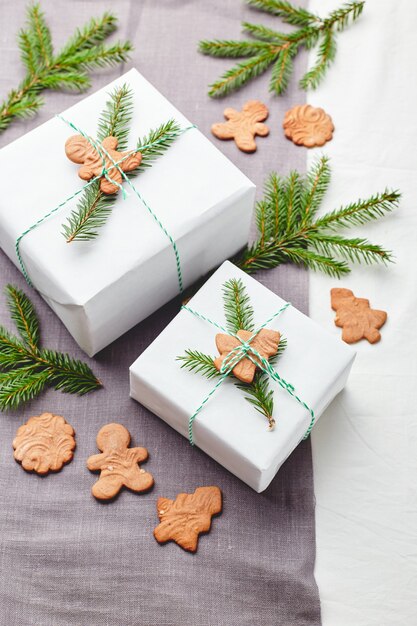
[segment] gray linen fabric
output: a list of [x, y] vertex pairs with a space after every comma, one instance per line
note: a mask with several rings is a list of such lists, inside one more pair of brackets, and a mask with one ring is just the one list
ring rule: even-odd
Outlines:
[[[319, 597], [313, 574], [315, 554], [314, 505], [310, 443], [301, 443], [264, 494], [255, 493], [129, 397], [128, 367], [179, 309], [179, 299], [151, 317], [89, 361], [106, 388], [81, 399], [51, 391], [19, 411], [0, 416], [0, 625], [5, 626], [212, 626], [314, 626], [320, 624]], [[267, 96], [267, 76], [221, 102], [208, 100], [207, 86], [230, 62], [207, 58], [195, 52], [198, 39], [206, 37], [239, 37], [241, 19], [275, 22], [245, 7], [241, 0], [164, 0], [130, 1], [42, 0], [42, 4], [54, 34], [54, 40], [59, 46], [77, 25], [107, 9], [116, 11], [120, 19], [119, 37], [131, 37], [137, 49], [129, 66], [135, 66], [209, 136], [210, 124], [221, 119], [225, 105], [239, 108], [248, 98], [262, 98], [270, 107], [270, 138], [258, 140], [258, 153], [249, 156], [237, 151], [233, 143], [213, 141], [260, 187], [270, 169], [287, 172], [291, 167], [305, 168], [305, 152], [285, 140], [280, 125], [285, 109], [304, 98], [294, 83], [285, 98]], [[121, 421], [131, 432], [134, 445], [146, 445], [151, 455], [145, 467], [155, 476], [155, 489], [144, 496], [125, 491], [111, 504], [100, 504], [89, 493], [96, 476], [86, 470], [86, 457], [96, 452], [95, 438], [100, 426], [111, 421]], [[159, 496], [174, 497], [180, 491], [192, 492], [197, 486], [216, 484], [224, 491], [224, 513], [214, 521], [210, 535], [201, 538], [197, 555], [190, 555], [172, 543], [159, 547], [151, 533], [157, 522], [156, 501]], [[44, 410], [64, 415], [76, 430], [77, 446], [74, 460], [59, 473], [42, 478], [24, 472], [13, 459], [11, 443], [19, 423]], [[15, 37], [24, 17], [25, 1], [0, 0], [0, 12], [2, 21], [0, 95], [5, 94], [22, 74]], [[0, 288], [10, 281], [26, 289], [41, 316], [44, 344], [85, 358], [54, 314], [35, 292], [28, 288], [9, 260], [0, 254]], [[305, 271], [283, 267], [258, 277], [273, 290], [306, 312], [308, 283]], [[83, 96], [47, 93], [45, 106], [34, 120], [16, 123], [0, 137], [3, 146]], [[127, 68], [119, 68], [94, 75], [94, 89], [104, 85]], [[0, 305], [0, 322], [11, 327], [3, 296]], [[13, 190], [3, 187], [3, 194], [8, 193], [13, 211]], [[305, 58], [297, 66], [295, 79], [301, 72]]]

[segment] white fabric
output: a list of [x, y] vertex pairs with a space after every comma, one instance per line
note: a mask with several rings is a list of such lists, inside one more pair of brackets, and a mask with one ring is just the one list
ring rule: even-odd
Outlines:
[[[332, 117], [336, 128], [334, 138], [322, 151], [331, 156], [333, 180], [323, 208], [327, 210], [390, 187], [400, 189], [403, 195], [400, 207], [393, 215], [355, 232], [395, 251], [396, 263], [386, 268], [355, 268], [350, 276], [339, 281], [311, 274], [310, 311], [311, 317], [340, 336], [340, 330], [333, 326], [334, 313], [330, 309], [330, 287], [340, 286], [352, 289], [357, 296], [369, 298], [373, 307], [389, 312], [380, 343], [372, 346], [363, 341], [356, 345], [358, 353], [347, 387], [322, 417], [313, 434], [313, 451], [317, 508], [317, 552], [316, 575], [321, 597], [323, 626], [411, 626], [417, 623], [416, 579], [417, 575], [417, 358], [416, 354], [417, 270], [417, 124], [416, 119], [417, 83], [415, 78], [417, 3], [412, 0], [367, 0], [363, 16], [338, 38], [337, 60], [320, 88], [309, 94], [309, 103], [324, 108]], [[309, 8], [323, 15], [340, 5], [339, 0], [312, 0]], [[310, 163], [318, 151], [310, 151]]]

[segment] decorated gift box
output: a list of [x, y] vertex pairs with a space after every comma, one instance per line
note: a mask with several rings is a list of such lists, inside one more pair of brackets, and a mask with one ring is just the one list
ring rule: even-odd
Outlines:
[[0, 246], [52, 307], [81, 347], [91, 356], [107, 345], [221, 262], [237, 252], [247, 242], [255, 191], [254, 185], [227, 159], [167, 100], [134, 69], [120, 78], [1, 150], [0, 167], [10, 191], [0, 202]]
[[264, 491], [282, 464], [302, 439], [308, 436], [320, 415], [345, 385], [356, 353], [350, 347], [227, 260], [210, 278], [147, 349], [143, 352], [130, 368], [130, 392], [132, 397], [163, 419], [184, 436], [258, 492]]

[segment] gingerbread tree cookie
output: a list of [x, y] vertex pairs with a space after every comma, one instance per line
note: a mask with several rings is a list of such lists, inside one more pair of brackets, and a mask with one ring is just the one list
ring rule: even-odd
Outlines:
[[224, 115], [228, 122], [214, 124], [211, 128], [213, 135], [220, 139], [234, 139], [237, 146], [241, 151], [248, 152], [254, 152], [257, 147], [254, 139], [256, 135], [265, 136], [269, 135], [269, 129], [266, 125], [262, 123], [268, 116], [268, 108], [260, 101], [255, 100], [246, 102], [241, 112], [231, 108], [225, 109]]
[[50, 471], [59, 471], [64, 465], [72, 459], [75, 446], [74, 430], [63, 417], [49, 413], [44, 413], [39, 416], [31, 417], [24, 425], [20, 426], [13, 441], [14, 457], [26, 471], [33, 471], [42, 475], [46, 474]]
[[[277, 331], [262, 328], [250, 343], [251, 348], [252, 348], [263, 357], [267, 359], [277, 353], [281, 334]], [[229, 355], [231, 351], [242, 345], [238, 338], [230, 335], [220, 333], [216, 335], [216, 345], [221, 355], [214, 360], [214, 364], [219, 371], [225, 358]], [[256, 369], [256, 365], [249, 358], [242, 358], [233, 369], [234, 376], [245, 383], [252, 383]], [[244, 341], [248, 341], [253, 335], [252, 331], [240, 330], [236, 334]], [[259, 360], [254, 354], [250, 354], [257, 363]], [[228, 361], [233, 358], [229, 356]]]
[[101, 450], [101, 454], [90, 456], [87, 461], [87, 466], [90, 471], [101, 471], [99, 480], [93, 485], [92, 494], [99, 500], [110, 500], [119, 493], [123, 486], [137, 492], [142, 492], [151, 488], [154, 483], [152, 475], [139, 467], [138, 463], [145, 461], [148, 457], [148, 450], [141, 447], [129, 448], [130, 440], [130, 433], [122, 424], [112, 423], [101, 428], [97, 436], [97, 447]]
[[379, 330], [384, 324], [387, 318], [387, 313], [380, 310], [375, 310], [370, 308], [369, 300], [362, 298], [356, 298], [351, 290], [343, 288], [333, 288], [331, 291], [331, 303], [332, 309], [336, 311], [335, 325], [342, 328], [342, 339], [348, 343], [354, 343], [363, 338], [367, 339], [371, 344], [378, 342], [381, 337]]
[[198, 487], [193, 494], [180, 493], [175, 500], [164, 498], [159, 498], [157, 504], [157, 511], [161, 523], [154, 529], [154, 536], [159, 543], [174, 541], [185, 550], [192, 552], [197, 550], [199, 534], [210, 531], [212, 516], [222, 512], [222, 497], [220, 489], [216, 486]]
[[[142, 158], [141, 153], [129, 151], [121, 152], [117, 152], [118, 140], [115, 136], [108, 136], [101, 143], [101, 147], [104, 149], [102, 157], [91, 143], [83, 135], [74, 135], [67, 140], [65, 146], [65, 151], [68, 158], [73, 162], [78, 164], [82, 164], [78, 171], [79, 177], [84, 180], [89, 180], [100, 175], [103, 170], [103, 157], [105, 161], [105, 166], [108, 171], [108, 175], [111, 180], [116, 182], [120, 185], [122, 181], [122, 177], [119, 168], [124, 172], [129, 172], [136, 169], [140, 165]], [[119, 187], [103, 176], [100, 178], [100, 190], [105, 194], [113, 194], [119, 192]], [[119, 165], [117, 167], [113, 166], [115, 162]], [[106, 153], [111, 157], [109, 158]]]

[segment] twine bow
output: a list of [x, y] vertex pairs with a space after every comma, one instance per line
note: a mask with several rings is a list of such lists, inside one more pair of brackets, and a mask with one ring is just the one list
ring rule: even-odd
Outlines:
[[190, 445], [194, 445], [193, 424], [197, 416], [217, 389], [232, 372], [234, 368], [242, 359], [247, 358], [276, 382], [300, 404], [308, 411], [311, 417], [310, 423], [303, 439], [305, 439], [309, 436], [314, 425], [315, 419], [314, 410], [296, 394], [294, 386], [279, 375], [266, 358], [265, 358], [250, 344], [258, 334], [258, 333], [290, 306], [289, 301], [282, 307], [254, 332], [248, 340], [244, 340], [235, 333], [230, 333], [219, 324], [196, 311], [186, 305], [181, 307], [197, 317], [215, 326], [227, 334], [231, 335], [238, 339], [240, 344], [231, 350], [224, 359], [220, 368], [221, 377], [196, 410], [189, 419], [188, 433]]

